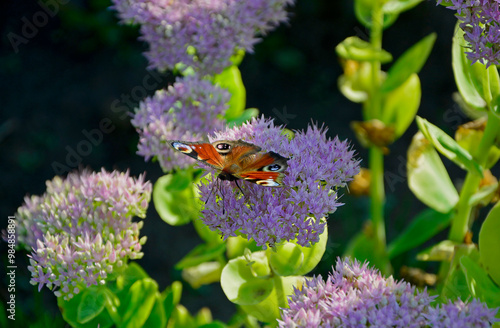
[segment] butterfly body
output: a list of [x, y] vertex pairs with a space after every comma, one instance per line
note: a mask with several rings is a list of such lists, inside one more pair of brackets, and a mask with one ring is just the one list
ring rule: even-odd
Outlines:
[[218, 178], [222, 180], [233, 181], [241, 179], [265, 186], [282, 186], [288, 159], [274, 152], [264, 152], [259, 146], [240, 140], [222, 140], [211, 143], [202, 142], [168, 141], [174, 149], [183, 153], [216, 169], [220, 172]]

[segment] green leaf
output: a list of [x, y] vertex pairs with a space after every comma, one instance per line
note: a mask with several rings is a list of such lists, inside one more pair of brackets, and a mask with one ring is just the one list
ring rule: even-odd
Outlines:
[[[361, 24], [368, 28], [371, 28], [373, 23], [372, 20], [372, 13], [373, 5], [378, 5], [375, 1], [369, 0], [354, 0], [354, 9], [356, 17]], [[385, 13], [382, 24], [384, 29], [390, 26], [395, 22], [398, 17], [398, 14], [389, 13]], [[380, 24], [380, 22], [375, 22], [375, 24]]]
[[336, 46], [336, 52], [338, 56], [344, 59], [350, 60], [361, 61], [377, 61], [383, 63], [387, 63], [392, 61], [392, 55], [386, 51], [382, 49], [378, 49], [372, 46], [372, 44], [357, 37], [349, 37]]
[[402, 135], [408, 128], [411, 123], [414, 119], [420, 105], [421, 95], [421, 87], [419, 78], [417, 74], [412, 74], [402, 85], [385, 95], [382, 114], [382, 120], [386, 125], [394, 127], [394, 131], [396, 138]]
[[222, 270], [222, 266], [221, 261], [211, 261], [209, 262], [204, 262], [192, 267], [187, 268], [182, 271], [182, 277], [185, 281], [189, 283], [193, 289], [197, 289], [203, 285], [207, 285], [215, 282], [219, 282]]
[[348, 77], [345, 75], [341, 75], [338, 80], [338, 85], [339, 89], [344, 96], [351, 101], [357, 103], [362, 103], [368, 99], [368, 92], [365, 90], [357, 88], [355, 79]]
[[239, 126], [255, 117], [257, 117], [259, 113], [259, 110], [255, 108], [251, 108], [244, 110], [240, 116], [230, 120], [227, 120], [227, 124], [229, 128], [230, 127]]
[[469, 205], [471, 208], [481, 204], [481, 206], [487, 206], [491, 201], [496, 194], [499, 185], [496, 181], [496, 183], [482, 187], [475, 193], [470, 197], [469, 201]]
[[165, 328], [167, 324], [167, 319], [163, 305], [162, 298], [159, 294], [157, 294], [153, 308], [151, 311], [150, 315], [144, 324], [144, 327], [159, 328]]
[[319, 241], [312, 246], [306, 247], [299, 246], [304, 256], [303, 264], [295, 275], [300, 276], [305, 275], [314, 269], [322, 259], [325, 252], [328, 239], [328, 227], [329, 226], [325, 225], [325, 230], [320, 236]]
[[452, 65], [456, 83], [459, 91], [465, 103], [476, 110], [485, 110], [487, 105], [485, 100], [483, 97], [483, 93], [481, 80], [478, 76], [482, 73], [477, 71], [486, 69], [484, 65], [478, 62], [473, 65], [471, 63], [467, 58], [464, 52], [466, 48], [467, 44], [464, 38], [464, 32], [459, 27], [457, 22], [453, 39], [452, 50]]
[[485, 269], [496, 284], [500, 286], [500, 203], [497, 203], [490, 211], [482, 225], [479, 235], [479, 248], [481, 259]]
[[167, 321], [169, 320], [175, 307], [180, 301], [181, 296], [182, 292], [182, 285], [179, 281], [175, 281], [161, 293], [161, 297], [163, 300], [163, 305], [164, 311]]
[[407, 174], [408, 180], [408, 185], [410, 189], [418, 199], [431, 208], [442, 213], [448, 213], [454, 208], [458, 201], [459, 197], [457, 192], [438, 154], [434, 148], [424, 136], [419, 132], [413, 137], [412, 142], [408, 150]]
[[289, 276], [295, 274], [301, 267], [305, 258], [303, 253], [297, 244], [287, 242], [283, 244], [278, 246], [273, 249], [269, 248], [267, 251], [268, 260], [271, 267], [275, 273], [281, 276]]
[[101, 289], [87, 289], [82, 293], [82, 297], [81, 301], [78, 306], [77, 315], [77, 321], [80, 323], [86, 323], [98, 316], [103, 310], [105, 308], [106, 298], [104, 291]]
[[224, 253], [226, 249], [225, 242], [220, 244], [201, 244], [197, 246], [192, 250], [178, 262], [174, 267], [178, 270], [182, 270], [182, 269], [195, 266], [201, 263], [217, 259], [221, 257]]
[[454, 250], [459, 243], [448, 240], [444, 240], [435, 245], [427, 248], [421, 252], [417, 254], [416, 258], [420, 261], [440, 261], [438, 262], [446, 261], [450, 262], [453, 256]]
[[125, 270], [118, 276], [116, 280], [116, 284], [118, 289], [129, 289], [136, 281], [144, 279], [149, 277], [145, 270], [139, 265], [135, 262], [130, 262], [127, 266]]
[[170, 327], [181, 328], [196, 328], [197, 326], [195, 320], [189, 312], [183, 305], [179, 304], [175, 308], [173, 312], [168, 326]]
[[384, 13], [393, 14], [399, 14], [403, 12], [411, 9], [424, 0], [390, 0], [386, 2], [385, 2], [383, 6], [383, 9]]
[[246, 100], [246, 92], [241, 76], [239, 69], [236, 65], [225, 68], [220, 74], [215, 75], [214, 82], [219, 84], [223, 88], [227, 89], [231, 95], [231, 98], [229, 102], [229, 108], [224, 115], [227, 120], [231, 120], [241, 116], [245, 108]]
[[286, 295], [292, 295], [294, 291], [293, 288], [294, 286], [300, 289], [304, 282], [304, 276], [289, 276], [285, 277], [279, 277], [280, 282], [283, 287], [283, 291], [282, 295], [279, 295], [275, 287], [270, 294], [262, 301], [253, 305], [242, 305], [240, 306], [245, 312], [263, 322], [274, 324], [276, 323], [276, 319], [280, 319], [280, 310], [279, 306], [282, 302], [280, 300], [286, 301]]
[[416, 120], [419, 128], [426, 138], [426, 139], [430, 141], [439, 152], [462, 168], [479, 175], [483, 177], [483, 168], [477, 163], [469, 152], [463, 148], [451, 137], [439, 128], [421, 117], [417, 116]]
[[145, 278], [136, 282], [131, 286], [126, 298], [118, 311], [123, 314], [123, 321], [120, 327], [142, 327], [150, 315], [157, 298], [158, 292], [158, 285], [152, 278]]
[[441, 213], [431, 209], [426, 209], [415, 217], [408, 227], [392, 242], [389, 244], [388, 249], [389, 258], [392, 258], [402, 253], [420, 245], [447, 227], [450, 223], [453, 216], [453, 212], [445, 213]]
[[441, 301], [445, 302], [450, 299], [455, 300], [453, 299], [459, 298], [465, 301], [471, 296], [465, 274], [460, 262], [461, 258], [468, 255], [476, 259], [480, 256], [479, 255], [476, 246], [472, 244], [468, 245], [463, 244], [455, 246], [455, 251], [448, 274], [444, 281], [440, 296]]
[[500, 288], [491, 279], [485, 271], [478, 264], [475, 260], [468, 256], [462, 256], [460, 263], [465, 274], [466, 280], [469, 287], [472, 297], [479, 299], [487, 304], [489, 308], [493, 308], [500, 307]]
[[[83, 323], [78, 321], [78, 314], [83, 297], [85, 292], [94, 293], [97, 291], [97, 287], [90, 287], [76, 295], [66, 302], [62, 297], [58, 297], [57, 300], [58, 306], [60, 310], [65, 321], [73, 327], [78, 328], [94, 328], [98, 326], [107, 328], [112, 326], [114, 323], [111, 317], [107, 311], [102, 311], [95, 317], [89, 321]], [[106, 287], [99, 287], [101, 289]]]
[[381, 90], [383, 92], [388, 92], [394, 90], [402, 84], [413, 74], [419, 72], [425, 63], [431, 51], [436, 39], [436, 34], [432, 33], [418, 42], [405, 52], [391, 67], [388, 72], [386, 80], [382, 83]]
[[259, 303], [268, 297], [274, 288], [274, 284], [270, 276], [271, 273], [265, 252], [259, 252], [251, 253], [251, 261], [243, 256], [229, 261], [223, 269], [221, 277], [221, 286], [227, 298], [232, 302], [241, 305], [250, 305]]
[[198, 219], [194, 220], [193, 221], [193, 225], [197, 233], [203, 241], [204, 241], [211, 244], [221, 244], [225, 242], [220, 236], [218, 231], [212, 231], [202, 220]]
[[156, 209], [160, 217], [169, 224], [175, 226], [187, 224], [193, 219], [198, 217], [200, 210], [200, 206], [195, 195], [195, 188], [194, 184], [189, 182], [185, 175], [173, 174], [167, 174], [158, 179], [154, 185], [153, 192], [153, 201]]
[[236, 236], [232, 237], [228, 237], [227, 242], [226, 240], [227, 251], [226, 255], [228, 259], [232, 259], [244, 255], [245, 249], [249, 249], [252, 252], [260, 251], [262, 248], [257, 246], [255, 240], [248, 240], [240, 236]]

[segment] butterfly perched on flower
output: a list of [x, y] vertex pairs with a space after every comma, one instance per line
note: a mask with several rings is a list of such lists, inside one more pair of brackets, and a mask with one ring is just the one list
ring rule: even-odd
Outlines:
[[168, 141], [173, 148], [219, 171], [218, 178], [222, 180], [233, 181], [237, 182], [238, 179], [249, 181], [259, 185], [272, 187], [279, 186], [283, 186], [284, 173], [288, 166], [288, 159], [272, 151], [268, 152], [264, 151], [260, 147], [242, 140], [233, 141], [229, 140], [221, 140], [212, 143], [202, 142]]

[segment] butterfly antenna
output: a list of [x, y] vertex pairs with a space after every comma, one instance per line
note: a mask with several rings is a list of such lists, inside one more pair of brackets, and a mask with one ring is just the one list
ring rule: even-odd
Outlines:
[[234, 180], [235, 183], [238, 188], [244, 197], [246, 197], [245, 193], [244, 192], [240, 186], [239, 187], [238, 180]]
[[214, 194], [216, 189], [218, 189], [217, 186], [218, 188], [219, 179], [216, 179], [214, 183], [214, 185], [210, 191], [210, 192], [205, 202], [205, 206], [207, 204], [212, 195], [213, 194]]

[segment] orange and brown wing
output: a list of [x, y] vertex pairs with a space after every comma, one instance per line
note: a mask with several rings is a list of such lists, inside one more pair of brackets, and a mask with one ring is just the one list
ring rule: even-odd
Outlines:
[[170, 145], [176, 150], [181, 152], [216, 169], [221, 170], [223, 169], [225, 164], [225, 160], [223, 156], [219, 153], [211, 143], [203, 142], [195, 142], [173, 141], [169, 141]]
[[234, 176], [264, 186], [283, 186], [283, 179], [285, 176], [284, 172], [288, 166], [287, 161], [288, 159], [274, 152], [260, 152], [247, 157], [242, 158], [239, 164], [241, 171], [233, 173]]

